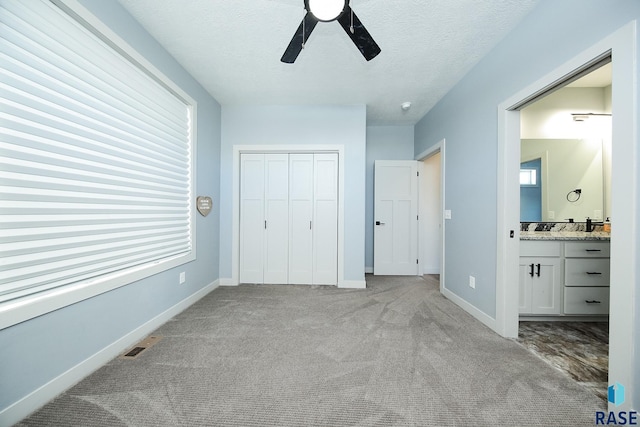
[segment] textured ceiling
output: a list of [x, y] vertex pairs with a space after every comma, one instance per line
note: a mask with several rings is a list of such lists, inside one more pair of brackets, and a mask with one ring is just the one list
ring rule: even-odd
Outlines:
[[[351, 0], [351, 6], [381, 48], [381, 54], [369, 62], [365, 61], [337, 22], [319, 23], [307, 42], [306, 46], [294, 64], [282, 64], [280, 58], [305, 14], [303, 0], [118, 0], [177, 60], [222, 105], [258, 105], [367, 104], [367, 124], [414, 124], [430, 109], [533, 8], [537, 0]], [[412, 101], [412, 108], [406, 112], [401, 110], [400, 103]]]

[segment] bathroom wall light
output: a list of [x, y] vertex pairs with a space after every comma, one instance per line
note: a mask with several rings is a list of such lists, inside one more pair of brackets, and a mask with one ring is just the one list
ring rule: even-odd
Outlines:
[[571, 113], [572, 116], [574, 121], [579, 122], [583, 122], [589, 119], [589, 117], [594, 116], [612, 116], [612, 114], [606, 113]]

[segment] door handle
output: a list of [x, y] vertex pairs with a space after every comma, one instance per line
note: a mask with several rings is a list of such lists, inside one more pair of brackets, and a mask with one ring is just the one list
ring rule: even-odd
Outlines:
[[541, 264], [539, 264], [541, 263], [537, 264], [537, 273], [536, 273], [539, 278], [540, 276], [541, 268]]
[[376, 225], [385, 225], [385, 223], [380, 221], [376, 221], [375, 224]]
[[601, 304], [601, 301], [595, 300], [586, 300], [584, 301], [588, 304]]
[[534, 275], [534, 264], [532, 264], [534, 263], [530, 264], [530, 273], [529, 273], [532, 278]]
[[587, 275], [600, 275], [603, 273], [599, 272], [586, 272]]

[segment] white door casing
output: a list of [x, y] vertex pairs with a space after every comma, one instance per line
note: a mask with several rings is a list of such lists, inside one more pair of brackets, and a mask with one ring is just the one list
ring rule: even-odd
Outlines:
[[374, 167], [374, 275], [418, 275], [419, 266], [417, 257], [418, 249], [418, 172], [418, 161], [384, 161], [376, 160]]

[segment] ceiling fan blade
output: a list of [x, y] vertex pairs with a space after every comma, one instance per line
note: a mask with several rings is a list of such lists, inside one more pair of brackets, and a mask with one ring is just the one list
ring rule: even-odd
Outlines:
[[281, 62], [288, 63], [294, 63], [303, 48], [303, 44], [308, 40], [311, 33], [318, 22], [309, 11], [307, 12], [293, 37], [290, 42], [281, 59]]
[[364, 57], [368, 61], [376, 57], [381, 51], [381, 49], [373, 39], [362, 23], [349, 6], [348, 5], [344, 12], [338, 19], [339, 23]]

